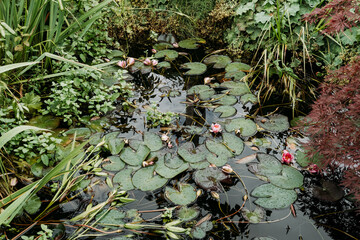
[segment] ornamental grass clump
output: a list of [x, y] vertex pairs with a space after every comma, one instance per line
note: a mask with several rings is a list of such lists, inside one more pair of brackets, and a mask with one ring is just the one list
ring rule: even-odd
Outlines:
[[[308, 157], [318, 160], [322, 167], [332, 169], [341, 167], [344, 172], [344, 176], [342, 182], [343, 186], [349, 188], [355, 199], [360, 203], [360, 110], [360, 55], [349, 64], [327, 75], [324, 82], [321, 86], [321, 94], [317, 101], [312, 105], [312, 110], [306, 119], [306, 123], [304, 128], [310, 140], [305, 147], [308, 152]], [[318, 159], [317, 155], [321, 155]]]

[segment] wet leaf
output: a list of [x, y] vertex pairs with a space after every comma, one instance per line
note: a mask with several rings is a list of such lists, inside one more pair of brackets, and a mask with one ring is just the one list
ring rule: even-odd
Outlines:
[[[126, 214], [124, 211], [120, 211], [116, 209], [111, 209], [106, 213], [105, 214], [106, 210], [103, 210], [99, 212], [96, 216], [96, 219], [99, 221], [96, 223], [100, 224], [111, 225], [109, 224], [118, 225], [122, 225], [126, 223], [122, 220], [125, 218]], [[116, 226], [115, 226], [108, 226], [106, 227], [117, 228]]]
[[312, 188], [312, 192], [317, 199], [327, 202], [334, 202], [339, 200], [344, 197], [344, 192], [342, 188], [338, 186], [333, 182], [329, 181], [322, 181], [321, 184], [321, 186], [315, 186]]
[[184, 75], [189, 75], [191, 76], [196, 75], [200, 75], [206, 72], [207, 68], [205, 64], [198, 62], [189, 62], [184, 64], [183, 65], [182, 63], [181, 68], [185, 69], [189, 69], [189, 71], [185, 72]]
[[211, 167], [207, 167], [207, 168], [195, 171], [193, 175], [193, 178], [197, 185], [204, 189], [204, 190], [217, 191], [222, 191], [223, 188], [220, 182], [228, 178], [228, 176], [220, 170], [221, 169]]
[[234, 62], [227, 65], [227, 67], [225, 69], [226, 72], [235, 72], [244, 71], [248, 71], [252, 68], [248, 65], [240, 62]]
[[142, 168], [136, 171], [132, 178], [132, 182], [135, 187], [143, 191], [152, 191], [162, 187], [163, 186], [167, 183], [168, 179], [162, 177], [158, 175], [154, 175], [155, 167], [156, 166], [148, 166], [150, 167]]
[[256, 96], [255, 95], [251, 93], [247, 93], [247, 94], [242, 95], [240, 99], [240, 102], [244, 105], [249, 102], [250, 102], [254, 104], [258, 102], [258, 100]]
[[233, 154], [235, 155], [239, 155], [243, 152], [244, 148], [244, 144], [242, 140], [243, 139], [241, 139], [233, 134], [224, 132], [225, 133], [222, 133], [223, 140], [225, 145], [233, 151], [234, 151]]
[[250, 211], [249, 209], [245, 208], [243, 208], [241, 212], [243, 217], [245, 218], [245, 220], [250, 222], [251, 223], [257, 223], [261, 222], [261, 221], [264, 217], [265, 216], [265, 212], [263, 208], [257, 206], [254, 211]]
[[235, 161], [237, 163], [241, 164], [245, 164], [251, 162], [255, 159], [256, 159], [257, 154], [255, 153], [256, 154], [252, 154], [250, 155]]
[[166, 69], [170, 69], [171, 68], [171, 64], [169, 62], [165, 61], [159, 63], [155, 66], [159, 69], [163, 68]]
[[283, 167], [279, 160], [276, 158], [274, 156], [262, 153], [258, 153], [257, 156], [258, 161], [259, 159], [259, 163], [257, 165], [257, 172], [254, 173], [256, 174], [268, 177], [269, 176], [275, 175], [279, 175], [281, 172], [283, 168]]
[[235, 131], [236, 132], [240, 132], [240, 135], [244, 137], [250, 137], [256, 134], [257, 130], [256, 124], [251, 120], [249, 119], [241, 118], [237, 118], [236, 119], [232, 119], [229, 123], [225, 125], [225, 128], [227, 132], [231, 132]]
[[215, 101], [211, 103], [213, 103], [222, 105], [226, 105], [228, 106], [233, 105], [237, 103], [237, 98], [235, 96], [222, 94], [217, 94], [213, 96], [212, 95], [212, 99], [218, 99]]
[[113, 155], [119, 154], [125, 145], [125, 139], [123, 138], [114, 138], [116, 139], [111, 139], [107, 140], [107, 144], [110, 151]]
[[221, 83], [220, 87], [221, 87], [225, 88], [230, 89], [225, 91], [230, 91], [229, 94], [232, 95], [237, 96], [241, 96], [246, 94], [251, 93], [246, 83], [242, 82], [239, 82], [228, 81]]
[[153, 46], [153, 50], [154, 49], [158, 51], [164, 50], [167, 49], [173, 48], [173, 45], [169, 43], [163, 42], [162, 43], [158, 43]]
[[131, 73], [135, 73], [139, 71], [143, 74], [146, 74], [151, 72], [152, 71], [152, 67], [144, 64], [141, 62], [137, 61], [129, 68], [131, 69], [129, 69]]
[[134, 189], [132, 182], [131, 178], [132, 179], [131, 175], [133, 171], [133, 169], [129, 168], [125, 168], [116, 174], [113, 179], [113, 183], [118, 183], [120, 186], [120, 190], [122, 190], [126, 191]]
[[226, 147], [221, 143], [216, 142], [211, 140], [207, 140], [205, 144], [207, 148], [211, 153], [210, 152], [207, 156], [207, 160], [211, 163], [215, 164], [217, 166], [222, 166], [226, 164], [228, 160], [228, 158], [233, 156], [233, 153]]
[[198, 43], [205, 43], [206, 41], [204, 39], [200, 38], [191, 38], [189, 39], [183, 40], [178, 43], [181, 48], [189, 49], [191, 50], [196, 49], [201, 45]]
[[204, 63], [207, 64], [214, 64], [213, 67], [214, 68], [218, 69], [223, 68], [225, 68], [231, 61], [230, 57], [229, 57], [225, 55], [213, 55], [204, 59]]
[[124, 168], [125, 167], [125, 163], [122, 161], [121, 160], [119, 156], [111, 156], [106, 159], [107, 160], [109, 161], [104, 162], [102, 166], [103, 168], [104, 169], [108, 171], [118, 171]]
[[187, 90], [187, 94], [189, 95], [196, 94], [200, 99], [201, 100], [205, 100], [209, 99], [214, 95], [215, 91], [215, 90], [206, 85], [196, 85]]
[[171, 61], [175, 60], [178, 56], [178, 52], [174, 50], [169, 50], [168, 49], [159, 51], [155, 54], [155, 58], [164, 58], [165, 56], [165, 60], [170, 61]]
[[27, 213], [31, 215], [37, 213], [41, 206], [41, 201], [39, 197], [36, 195], [34, 195], [30, 198], [29, 198], [23, 206], [23, 208]]
[[221, 118], [225, 118], [230, 117], [235, 115], [237, 110], [234, 107], [230, 106], [221, 106], [217, 107], [214, 111], [216, 113], [221, 113], [220, 116]]
[[286, 208], [296, 201], [297, 197], [297, 195], [295, 191], [294, 190], [290, 190], [277, 187], [271, 184], [264, 184], [257, 187], [252, 191], [251, 195], [258, 198], [254, 202], [260, 206], [265, 208], [268, 209], [275, 209]]
[[190, 167], [193, 169], [204, 169], [208, 167], [209, 167], [210, 163], [206, 160], [203, 161], [194, 163], [190, 163]]
[[149, 132], [145, 132], [147, 133], [144, 133], [144, 142], [147, 147], [152, 151], [157, 151], [164, 147], [161, 139], [157, 134]]
[[178, 183], [177, 187], [179, 188], [177, 189], [171, 188], [166, 186], [165, 193], [166, 198], [176, 205], [183, 205], [181, 206], [187, 205], [195, 201], [197, 197], [195, 189], [189, 184], [182, 183]]
[[142, 163], [146, 158], [150, 152], [150, 150], [147, 146], [143, 145], [139, 145], [138, 150], [136, 151], [134, 151], [129, 147], [124, 148], [120, 155], [121, 160], [130, 165], [136, 166], [137, 165], [141, 165]]
[[194, 227], [191, 232], [192, 236], [197, 239], [201, 239], [205, 237], [207, 232], [211, 230], [212, 230], [213, 226], [212, 222], [208, 221], [206, 221], [202, 223], [201, 224]]
[[197, 146], [199, 147], [195, 148], [193, 143], [191, 142], [187, 142], [179, 147], [178, 152], [178, 153], [186, 162], [193, 163], [200, 162], [206, 160], [206, 155], [207, 157], [208, 152], [205, 146], [203, 145]]
[[277, 114], [266, 117], [262, 117], [258, 116], [255, 120], [258, 125], [268, 131], [273, 132], [281, 132], [285, 131], [289, 129], [289, 122], [287, 117], [283, 115]]
[[194, 219], [198, 216], [200, 212], [198, 208], [196, 207], [190, 207], [182, 206], [178, 211], [177, 209], [177, 214], [178, 218], [185, 222]]
[[[156, 162], [156, 166], [155, 171], [161, 176], [168, 179], [172, 178], [185, 171], [189, 168], [189, 164], [185, 162], [178, 157], [176, 156], [171, 156], [171, 154], [166, 154], [165, 156], [159, 157], [158, 161]], [[173, 166], [176, 164], [179, 167], [173, 168], [171, 168], [166, 165], [166, 162]]]
[[64, 133], [64, 135], [75, 135], [76, 133], [76, 137], [78, 138], [82, 137], [80, 138], [86, 138], [90, 137], [92, 133], [90, 129], [88, 128], [73, 128], [69, 130]]
[[292, 189], [300, 187], [303, 185], [303, 175], [296, 169], [292, 167], [284, 165], [282, 170], [281, 175], [272, 175], [268, 176], [269, 181], [274, 185], [281, 188], [288, 189]]

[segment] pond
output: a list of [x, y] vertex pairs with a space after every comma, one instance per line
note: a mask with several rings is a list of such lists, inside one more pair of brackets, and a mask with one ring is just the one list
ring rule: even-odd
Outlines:
[[[104, 132], [93, 133], [90, 142], [93, 146], [103, 145], [93, 153], [102, 161], [95, 161], [76, 174], [80, 175], [89, 170], [82, 182], [83, 191], [75, 191], [52, 213], [44, 219], [42, 223], [55, 224], [60, 220], [67, 231], [62, 230], [61, 234], [64, 239], [181, 239], [305, 239], [357, 239], [360, 233], [356, 225], [357, 217], [352, 202], [342, 196], [332, 202], [317, 199], [314, 187], [322, 182], [321, 177], [315, 173], [309, 173], [306, 166], [293, 160], [288, 163], [281, 160], [285, 149], [296, 159], [303, 139], [298, 132], [289, 128], [289, 121], [285, 111], [262, 112], [262, 117], [258, 112], [258, 99], [242, 80], [249, 72], [251, 67], [240, 62], [233, 62], [224, 55], [206, 54], [201, 50], [187, 50], [184, 46], [181, 51], [158, 49], [153, 56], [161, 60], [165, 57], [167, 61], [145, 65], [138, 60], [128, 69], [130, 73], [125, 75], [128, 81], [134, 84], [134, 95], [129, 101], [130, 109], [125, 111], [122, 105], [105, 117]], [[115, 188], [128, 192], [116, 192], [112, 207], [105, 203], [98, 212], [90, 209], [107, 201]], [[120, 67], [112, 65], [104, 71], [117, 71]], [[327, 176], [325, 181], [338, 182], [335, 176]], [[157, 68], [157, 65], [164, 66], [167, 62], [171, 69]], [[205, 76], [212, 80], [204, 84]], [[231, 168], [222, 168], [227, 163]], [[79, 225], [77, 220], [86, 220]], [[85, 219], [95, 213], [92, 219]]]

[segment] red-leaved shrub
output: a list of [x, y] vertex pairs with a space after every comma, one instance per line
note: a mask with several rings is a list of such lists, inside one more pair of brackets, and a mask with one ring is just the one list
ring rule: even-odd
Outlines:
[[325, 21], [323, 33], [334, 34], [344, 30], [346, 28], [350, 28], [359, 24], [360, 20], [360, 0], [333, 0], [321, 8], [316, 8], [310, 13], [304, 15], [304, 20], [312, 23], [317, 22], [321, 19]]
[[310, 158], [314, 157], [317, 153], [321, 155], [320, 161], [324, 167], [335, 168], [344, 168], [343, 186], [348, 187], [354, 195], [356, 200], [360, 202], [360, 55], [350, 63], [333, 72], [329, 73], [325, 79], [325, 82], [321, 84], [321, 95], [313, 105], [312, 110], [307, 117], [306, 132], [310, 139], [305, 148]]

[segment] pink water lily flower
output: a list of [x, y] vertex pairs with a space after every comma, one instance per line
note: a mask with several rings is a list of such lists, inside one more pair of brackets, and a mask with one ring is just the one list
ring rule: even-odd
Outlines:
[[149, 66], [152, 65], [152, 61], [148, 58], [146, 58], [143, 62], [144, 64]]
[[212, 132], [216, 134], [217, 133], [218, 133], [222, 131], [221, 125], [217, 123], [213, 124], [215, 123], [211, 124], [211, 127], [210, 132]]
[[127, 66], [127, 65], [126, 61], [119, 61], [117, 64], [118, 66], [122, 68], [126, 68]]
[[308, 169], [308, 171], [312, 174], [316, 174], [320, 173], [320, 171], [319, 167], [315, 164], [310, 164], [307, 169]]
[[286, 150], [284, 150], [282, 156], [282, 158], [281, 162], [286, 164], [290, 164], [294, 159], [294, 157], [291, 153]]
[[152, 59], [152, 63], [151, 61], [152, 66], [156, 66], [158, 64], [158, 60], [154, 59], [153, 61]]
[[129, 67], [130, 66], [134, 64], [135, 63], [135, 59], [131, 57], [127, 59], [127, 63]]

